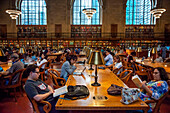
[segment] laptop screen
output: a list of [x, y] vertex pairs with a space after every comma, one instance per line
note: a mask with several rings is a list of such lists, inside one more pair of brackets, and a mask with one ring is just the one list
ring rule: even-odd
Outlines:
[[4, 71], [2, 67], [0, 65], [0, 72]]

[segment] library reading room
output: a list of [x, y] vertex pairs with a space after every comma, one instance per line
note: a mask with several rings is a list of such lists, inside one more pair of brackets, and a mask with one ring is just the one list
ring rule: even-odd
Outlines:
[[0, 0], [0, 113], [169, 113], [170, 111], [170, 0]]

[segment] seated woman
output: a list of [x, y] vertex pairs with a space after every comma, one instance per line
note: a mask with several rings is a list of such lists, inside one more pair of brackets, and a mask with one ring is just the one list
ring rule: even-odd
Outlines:
[[64, 62], [62, 66], [61, 71], [60, 77], [64, 78], [67, 82], [67, 80], [69, 75], [73, 74], [73, 73], [76, 68], [73, 64], [76, 63], [77, 59], [77, 56], [75, 55], [71, 55], [66, 57], [66, 61]]
[[[154, 80], [150, 81], [151, 82], [146, 83], [146, 81], [143, 81], [141, 85], [140, 83], [140, 87], [145, 91], [141, 93], [140, 97], [143, 101], [152, 99], [159, 100], [168, 90], [168, 85], [166, 81], [168, 80], [168, 77], [166, 72], [164, 68], [160, 67], [158, 67], [154, 69], [153, 76]], [[149, 105], [151, 109], [148, 111], [150, 112], [152, 111], [152, 107], [154, 107], [153, 105]]]
[[[37, 66], [39, 66], [44, 63], [47, 62], [47, 56], [43, 56], [45, 55], [42, 53], [40, 54], [41, 58], [42, 59], [38, 58], [37, 61]], [[44, 70], [45, 69], [45, 65], [44, 64], [40, 70], [40, 72]]]
[[159, 53], [157, 53], [156, 56], [155, 62], [159, 63], [162, 62], [163, 62], [163, 58], [160, 56], [163, 56]]
[[[113, 72], [117, 69], [121, 68], [123, 66], [121, 60], [120, 62], [120, 57], [117, 55], [115, 55], [114, 58], [115, 65], [113, 67]], [[119, 74], [123, 71], [121, 70], [120, 70], [116, 73]]]

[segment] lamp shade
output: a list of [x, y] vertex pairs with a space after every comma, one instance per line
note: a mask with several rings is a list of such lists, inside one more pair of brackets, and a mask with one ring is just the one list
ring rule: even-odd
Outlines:
[[0, 47], [0, 56], [5, 56], [5, 55], [2, 49]]
[[20, 55], [21, 54], [24, 54], [25, 52], [25, 48], [21, 47], [19, 50]]
[[155, 47], [153, 47], [151, 51], [152, 54], [156, 54], [157, 52], [157, 48]]
[[100, 65], [104, 65], [105, 63], [103, 56], [101, 51], [92, 51], [90, 54], [90, 56], [88, 58], [87, 64]]
[[136, 50], [136, 52], [142, 52], [142, 48], [140, 47], [139, 46]]

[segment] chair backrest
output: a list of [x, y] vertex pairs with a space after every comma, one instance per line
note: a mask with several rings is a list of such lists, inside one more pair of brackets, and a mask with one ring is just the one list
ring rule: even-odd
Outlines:
[[[29, 98], [29, 96], [27, 94], [26, 92], [26, 94], [33, 107], [34, 112], [39, 113], [40, 113], [38, 106], [38, 102], [37, 102], [33, 99]], [[41, 101], [39, 102], [46, 105], [43, 106], [43, 110], [46, 112], [44, 113], [49, 113], [51, 110], [51, 104], [47, 101]], [[25, 89], [25, 84], [23, 87], [24, 91]]]
[[60, 74], [57, 70], [53, 69], [49, 69], [48, 72], [49, 74], [54, 75], [57, 77], [60, 77]]
[[42, 81], [45, 81], [45, 70], [47, 69], [43, 69], [42, 71], [42, 66], [45, 66], [45, 68], [48, 62], [45, 62], [43, 63], [39, 66], [40, 76]]
[[[21, 81], [23, 73], [25, 69], [26, 68], [18, 70], [10, 75], [8, 75], [12, 77], [9, 79], [9, 84], [7, 85], [13, 85], [15, 87], [16, 86], [17, 87], [21, 85]], [[12, 81], [15, 76], [17, 79], [18, 79], [15, 84], [12, 84]], [[16, 76], [17, 74], [17, 78]]]
[[[48, 62], [45, 62], [43, 63], [39, 66], [39, 70], [43, 69], [42, 68], [42, 66], [45, 66], [45, 68]], [[45, 69], [42, 70], [45, 71]]]
[[113, 71], [113, 73], [117, 75], [117, 73], [121, 71], [122, 69], [123, 71], [123, 66], [119, 68], [118, 68]]
[[163, 62], [165, 63], [170, 62], [170, 58], [168, 58]]
[[157, 99], [156, 104], [153, 110], [153, 113], [159, 113], [159, 110], [162, 103], [167, 96], [168, 96], [169, 92], [169, 91], [165, 93], [163, 97], [161, 97], [158, 101]]
[[53, 69], [49, 69], [48, 72], [53, 83], [53, 87], [56, 88], [58, 88], [65, 85], [66, 82], [65, 79], [60, 77], [60, 74], [57, 70]]
[[133, 71], [129, 70], [124, 70], [123, 72], [119, 74], [119, 78], [123, 81], [125, 82], [123, 83], [127, 83], [132, 76]]
[[50, 69], [51, 67], [52, 59], [49, 59], [45, 67], [45, 69]]

